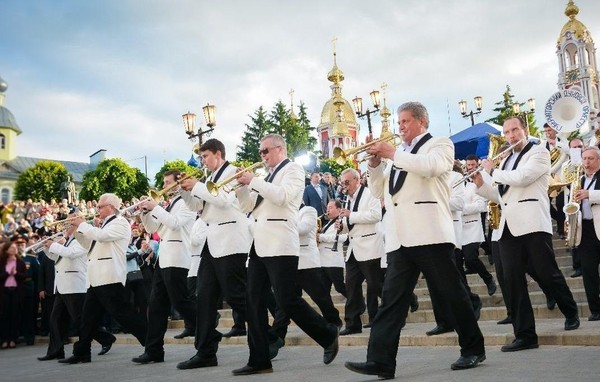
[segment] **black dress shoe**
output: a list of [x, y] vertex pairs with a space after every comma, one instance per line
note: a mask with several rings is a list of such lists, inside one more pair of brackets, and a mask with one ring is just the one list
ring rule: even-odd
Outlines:
[[491, 296], [497, 291], [497, 286], [494, 280], [492, 279], [487, 285], [487, 287], [488, 295]]
[[366, 363], [358, 362], [346, 362], [345, 365], [346, 368], [352, 371], [360, 374], [371, 375], [377, 375], [379, 379], [393, 379], [395, 376], [395, 370], [396, 369], [380, 365], [374, 362], [364, 362]]
[[593, 313], [588, 317], [588, 321], [600, 321], [600, 313]]
[[164, 354], [159, 356], [152, 356], [146, 353], [144, 353], [139, 356], [132, 359], [132, 361], [139, 364], [143, 364], [156, 363], [164, 362]]
[[175, 339], [183, 339], [183, 338], [195, 336], [195, 331], [191, 329], [186, 328], [179, 334], [174, 336]]
[[269, 354], [270, 360], [273, 360], [278, 354], [279, 349], [283, 347], [284, 346], [284, 342], [282, 338], [277, 337], [276, 341], [272, 343], [269, 344]]
[[255, 374], [259, 374], [272, 373], [273, 371], [272, 367], [271, 366], [265, 367], [255, 367], [247, 365], [243, 367], [238, 369], [233, 370], [232, 372], [234, 376], [250, 375]]
[[418, 310], [419, 306], [418, 298], [415, 294], [412, 300], [411, 299], [410, 308], [410, 312], [415, 312]]
[[91, 362], [91, 355], [87, 354], [89, 355], [72, 355], [71, 357], [64, 359], [62, 359], [58, 361], [59, 363], [68, 364], [88, 363]]
[[509, 314], [507, 317], [497, 322], [498, 325], [512, 324], [512, 318]]
[[553, 297], [547, 296], [547, 307], [549, 310], [553, 310], [554, 309], [556, 305], [556, 301], [555, 300]]
[[339, 332], [339, 335], [342, 336], [354, 334], [362, 333], [362, 329], [358, 329], [346, 328]]
[[338, 353], [339, 349], [339, 340], [338, 342], [339, 336], [337, 329], [336, 331], [336, 335], [334, 340], [329, 346], [324, 349], [323, 361], [326, 365], [331, 363], [336, 357]]
[[579, 277], [582, 276], [582, 272], [581, 269], [575, 269], [573, 273], [572, 273], [570, 277], [573, 278]]
[[475, 367], [486, 359], [485, 353], [477, 355], [465, 356], [460, 356], [458, 360], [451, 365], [451, 370], [458, 370], [474, 368]]
[[364, 328], [371, 328], [372, 326], [372, 322], [369, 322], [365, 324], [361, 327]]
[[197, 354], [193, 356], [193, 357], [186, 361], [181, 362], [177, 364], [177, 369], [183, 370], [188, 369], [201, 368], [217, 366], [218, 362], [216, 356], [209, 358], [202, 358]]
[[228, 338], [233, 337], [244, 336], [247, 334], [246, 330], [241, 329], [237, 328], [233, 328], [227, 333], [223, 334], [223, 337]]
[[512, 352], [530, 349], [534, 349], [539, 347], [538, 343], [536, 342], [529, 342], [525, 340], [521, 339], [515, 339], [511, 344], [502, 346], [501, 351], [504, 352]]
[[64, 352], [58, 352], [60, 353], [50, 354], [45, 355], [47, 356], [40, 357], [36, 358], [40, 361], [44, 361], [57, 359], [60, 360], [65, 358]]
[[426, 332], [427, 337], [428, 336], [432, 336], [450, 332], [454, 331], [454, 329], [438, 325], [438, 326], [431, 330]]
[[580, 321], [577, 315], [573, 317], [565, 319], [564, 329], [567, 331], [578, 329], [580, 325]]
[[114, 336], [113, 339], [109, 344], [102, 346], [101, 351], [97, 354], [100, 355], [104, 355], [109, 352], [112, 347], [113, 343], [117, 340], [116, 339]]

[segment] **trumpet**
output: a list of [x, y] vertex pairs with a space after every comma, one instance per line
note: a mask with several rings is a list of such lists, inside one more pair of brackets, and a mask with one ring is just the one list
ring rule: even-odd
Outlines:
[[55, 227], [60, 231], [64, 230], [70, 222], [77, 219], [82, 218], [86, 220], [92, 219], [98, 216], [98, 214], [96, 213], [89, 213], [87, 214], [82, 214], [68, 218], [51, 222], [44, 222], [44, 226], [48, 228], [53, 227]]
[[[365, 152], [372, 146], [377, 143], [382, 142], [393, 142], [393, 146], [398, 146], [402, 141], [402, 136], [398, 134], [385, 135], [386, 136], [375, 139], [367, 143], [360, 145], [356, 147], [345, 150], [339, 147], [335, 147], [333, 151], [333, 156], [336, 161], [339, 165], [344, 165], [346, 162], [357, 154]], [[399, 142], [395, 140], [399, 138]], [[366, 158], [370, 158], [370, 156]]]
[[[458, 181], [453, 184], [452, 188], [454, 188], [458, 186], [462, 183], [476, 174], [480, 172], [484, 169], [482, 165], [480, 165], [475, 169], [468, 173], [462, 178]], [[493, 162], [495, 162], [503, 156], [504, 154], [520, 144], [526, 140], [521, 140], [511, 145], [505, 149], [500, 152], [490, 160]]]
[[34, 244], [23, 249], [23, 253], [27, 253], [27, 252], [31, 251], [34, 253], [36, 253], [40, 251], [46, 241], [53, 240], [62, 236], [64, 236], [64, 232], [62, 231], [54, 234], [41, 240]]
[[[169, 185], [165, 187], [159, 191], [154, 190], [150, 190], [148, 196], [156, 202], [159, 203], [165, 194], [170, 194], [170, 191], [178, 186], [185, 180], [198, 176], [199, 182], [208, 176], [208, 171], [206, 167], [204, 167], [195, 171], [190, 174], [180, 174], [176, 182]], [[139, 202], [135, 203], [135, 205], [141, 204], [142, 200]], [[180, 192], [176, 192], [174, 195], [178, 194]], [[132, 208], [133, 206], [127, 207]]]
[[206, 183], [207, 190], [214, 196], [218, 196], [219, 190], [222, 189], [226, 192], [230, 192], [242, 187], [242, 184], [237, 184], [233, 186], [226, 186], [230, 183], [237, 179], [240, 174], [244, 172], [253, 172], [258, 169], [262, 167], [266, 167], [266, 164], [263, 162], [257, 162], [247, 167], [238, 169], [238, 171], [232, 175], [218, 183], [209, 180]]

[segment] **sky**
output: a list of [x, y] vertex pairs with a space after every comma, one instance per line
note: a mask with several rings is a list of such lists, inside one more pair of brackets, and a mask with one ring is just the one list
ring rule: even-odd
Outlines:
[[[304, 102], [312, 125], [318, 126], [323, 105], [331, 96], [327, 75], [333, 64], [332, 38], [337, 37], [337, 64], [345, 76], [342, 92], [347, 101], [358, 95], [370, 107], [369, 92], [387, 82], [387, 105], [392, 111], [405, 101], [420, 101], [429, 109], [431, 134], [449, 136], [470, 126], [470, 120], [461, 117], [457, 103], [464, 98], [474, 110], [474, 96], [483, 96], [483, 112], [475, 118], [476, 124], [494, 116], [493, 109], [508, 85], [519, 102], [535, 97], [537, 122], [544, 122], [543, 105], [557, 89], [558, 61], [555, 53], [558, 34], [568, 19], [564, 14], [567, 0], [369, 0], [238, 1], [174, 0], [19, 0], [0, 0], [0, 75], [8, 84], [4, 106], [13, 113], [23, 133], [18, 138], [17, 155], [84, 162], [98, 149], [106, 149], [107, 158], [118, 157], [143, 171], [146, 156], [150, 181], [166, 160], [189, 159], [193, 145], [185, 136], [181, 114], [191, 111], [197, 114], [197, 123], [203, 123], [202, 105], [215, 104], [217, 124], [211, 137], [224, 141], [228, 159], [233, 159], [251, 115], [262, 105], [269, 111], [279, 99], [289, 106], [291, 88], [294, 92], [294, 103]], [[580, 12], [577, 18], [587, 26], [598, 44], [600, 38], [600, 0], [576, 0]], [[374, 135], [379, 135], [382, 120], [377, 116], [373, 118]], [[361, 120], [361, 141], [367, 130], [367, 121]]]

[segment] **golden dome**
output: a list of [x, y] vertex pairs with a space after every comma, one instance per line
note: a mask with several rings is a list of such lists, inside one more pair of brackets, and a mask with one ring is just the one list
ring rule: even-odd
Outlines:
[[570, 0], [564, 13], [570, 19], [563, 27], [560, 33], [558, 40], [559, 45], [562, 38], [567, 32], [572, 32], [576, 39], [583, 39], [589, 42], [593, 42], [590, 34], [587, 28], [583, 23], [576, 19], [580, 9], [576, 6], [572, 0]]
[[343, 113], [343, 121], [347, 124], [356, 124], [356, 119], [354, 111], [352, 105], [348, 101], [343, 98], [339, 97], [331, 97], [325, 104], [322, 110], [321, 117], [320, 125], [335, 123], [337, 121], [337, 117], [336, 112], [337, 108], [334, 102], [339, 99], [344, 102], [341, 106]]

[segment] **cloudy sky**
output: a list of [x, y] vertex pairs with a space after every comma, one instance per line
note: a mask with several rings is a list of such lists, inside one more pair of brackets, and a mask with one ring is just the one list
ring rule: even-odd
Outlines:
[[[332, 66], [332, 37], [337, 36], [338, 67], [344, 72], [343, 93], [348, 100], [361, 95], [368, 106], [368, 92], [386, 82], [390, 109], [408, 100], [422, 101], [430, 110], [432, 134], [448, 136], [470, 126], [469, 120], [461, 118], [457, 102], [464, 97], [473, 109], [473, 96], [484, 96], [484, 112], [475, 119], [480, 122], [493, 116], [494, 103], [499, 101], [507, 83], [519, 101], [536, 98], [538, 122], [543, 120], [542, 108], [549, 96], [557, 90], [557, 60], [555, 52], [559, 32], [568, 19], [564, 14], [567, 0], [371, 0], [236, 1], [176, 0], [0, 1], [0, 75], [8, 84], [4, 106], [11, 110], [24, 133], [18, 139], [18, 155], [87, 162], [90, 154], [106, 148], [108, 157], [118, 157], [143, 170], [143, 156], [148, 157], [148, 174], [151, 179], [165, 160], [189, 159], [192, 146], [183, 132], [182, 113], [194, 111], [203, 123], [201, 106], [211, 103], [217, 105], [217, 126], [213, 136], [225, 142], [229, 158], [233, 159], [249, 116], [262, 104], [269, 110], [279, 98], [289, 105], [289, 89], [295, 90], [295, 103], [305, 102], [312, 124], [318, 126], [322, 107], [331, 95], [327, 75]], [[600, 0], [576, 0], [580, 9], [579, 18], [600, 42]], [[380, 131], [380, 118], [375, 116], [375, 135]], [[366, 131], [366, 121], [362, 121], [362, 136]]]

